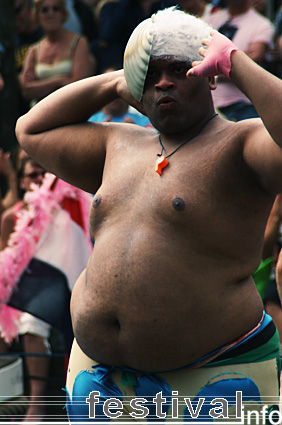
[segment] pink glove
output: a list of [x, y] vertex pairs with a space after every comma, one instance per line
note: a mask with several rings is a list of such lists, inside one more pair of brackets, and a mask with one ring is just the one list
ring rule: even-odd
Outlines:
[[231, 60], [230, 60], [232, 52], [239, 49], [228, 38], [216, 31], [212, 32], [212, 38], [210, 42], [205, 41], [203, 44], [207, 45], [208, 49], [201, 48], [201, 53], [204, 57], [203, 62], [196, 62], [194, 67], [188, 71], [188, 75], [192, 75], [204, 77], [213, 77], [217, 75], [223, 75], [229, 78], [229, 75], [231, 67]]

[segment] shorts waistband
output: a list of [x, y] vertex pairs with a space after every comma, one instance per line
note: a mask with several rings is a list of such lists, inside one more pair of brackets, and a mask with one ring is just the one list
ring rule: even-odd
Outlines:
[[213, 353], [201, 362], [195, 367], [216, 366], [227, 364], [233, 364], [265, 361], [279, 357], [279, 349], [280, 345], [278, 332], [272, 318], [264, 312], [261, 320], [256, 327], [246, 334], [235, 341], [220, 348]]

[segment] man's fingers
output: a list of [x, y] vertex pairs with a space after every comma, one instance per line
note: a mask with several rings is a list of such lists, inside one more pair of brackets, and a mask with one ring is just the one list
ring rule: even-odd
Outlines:
[[201, 45], [209, 46], [211, 41], [211, 39], [209, 38], [204, 38], [205, 39], [202, 39], [201, 43], [203, 44]]
[[194, 74], [194, 70], [193, 68], [198, 66], [199, 65], [203, 62], [201, 61], [195, 61], [193, 62], [192, 63], [192, 68], [190, 69], [188, 71], [186, 75], [188, 77], [193, 75]]
[[207, 50], [205, 47], [200, 47], [198, 51], [201, 56], [205, 57]]

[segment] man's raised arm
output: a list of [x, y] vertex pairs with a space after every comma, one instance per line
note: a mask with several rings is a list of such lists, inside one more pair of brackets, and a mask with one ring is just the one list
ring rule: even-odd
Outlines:
[[264, 125], [260, 124], [255, 121], [250, 120], [250, 131], [246, 131], [246, 139], [244, 153], [244, 157], [249, 166], [255, 171], [268, 191], [274, 193], [282, 192], [282, 146], [282, 81], [266, 71], [252, 60], [243, 52], [236, 47], [228, 38], [214, 30], [211, 39], [202, 40], [204, 46], [199, 49], [200, 54], [205, 58], [202, 62], [193, 62], [193, 67], [187, 73], [188, 77], [191, 76], [214, 77], [218, 75], [224, 75], [232, 80], [232, 81], [251, 101], [263, 122]]
[[[100, 125], [86, 122], [93, 113], [98, 111], [108, 103], [121, 96], [129, 102], [136, 103], [130, 94], [127, 87], [122, 70], [110, 73], [88, 78], [71, 84], [56, 91], [38, 103], [25, 115], [18, 119], [16, 130], [16, 135], [21, 146], [39, 163], [46, 169], [69, 182], [91, 192], [99, 185], [103, 169], [107, 139], [110, 133], [109, 126]], [[94, 189], [88, 182], [96, 180]], [[83, 176], [81, 171], [83, 168]]]

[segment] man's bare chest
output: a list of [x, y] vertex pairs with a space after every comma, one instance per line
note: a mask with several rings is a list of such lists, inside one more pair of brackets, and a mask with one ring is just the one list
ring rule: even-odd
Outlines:
[[207, 222], [210, 217], [215, 217], [218, 221], [223, 220], [226, 214], [230, 216], [239, 212], [241, 207], [242, 203], [248, 203], [250, 194], [244, 181], [246, 172], [239, 157], [234, 158], [228, 150], [210, 143], [200, 146], [187, 146], [168, 158], [168, 163], [160, 175], [155, 170], [155, 164], [158, 157], [158, 146], [136, 150], [132, 149], [117, 149], [108, 156], [105, 168], [102, 185], [94, 196], [91, 212], [91, 224], [93, 228], [104, 224], [111, 219], [133, 217], [136, 221], [155, 219], [176, 226], [191, 226], [191, 223], [197, 223], [197, 227]]

